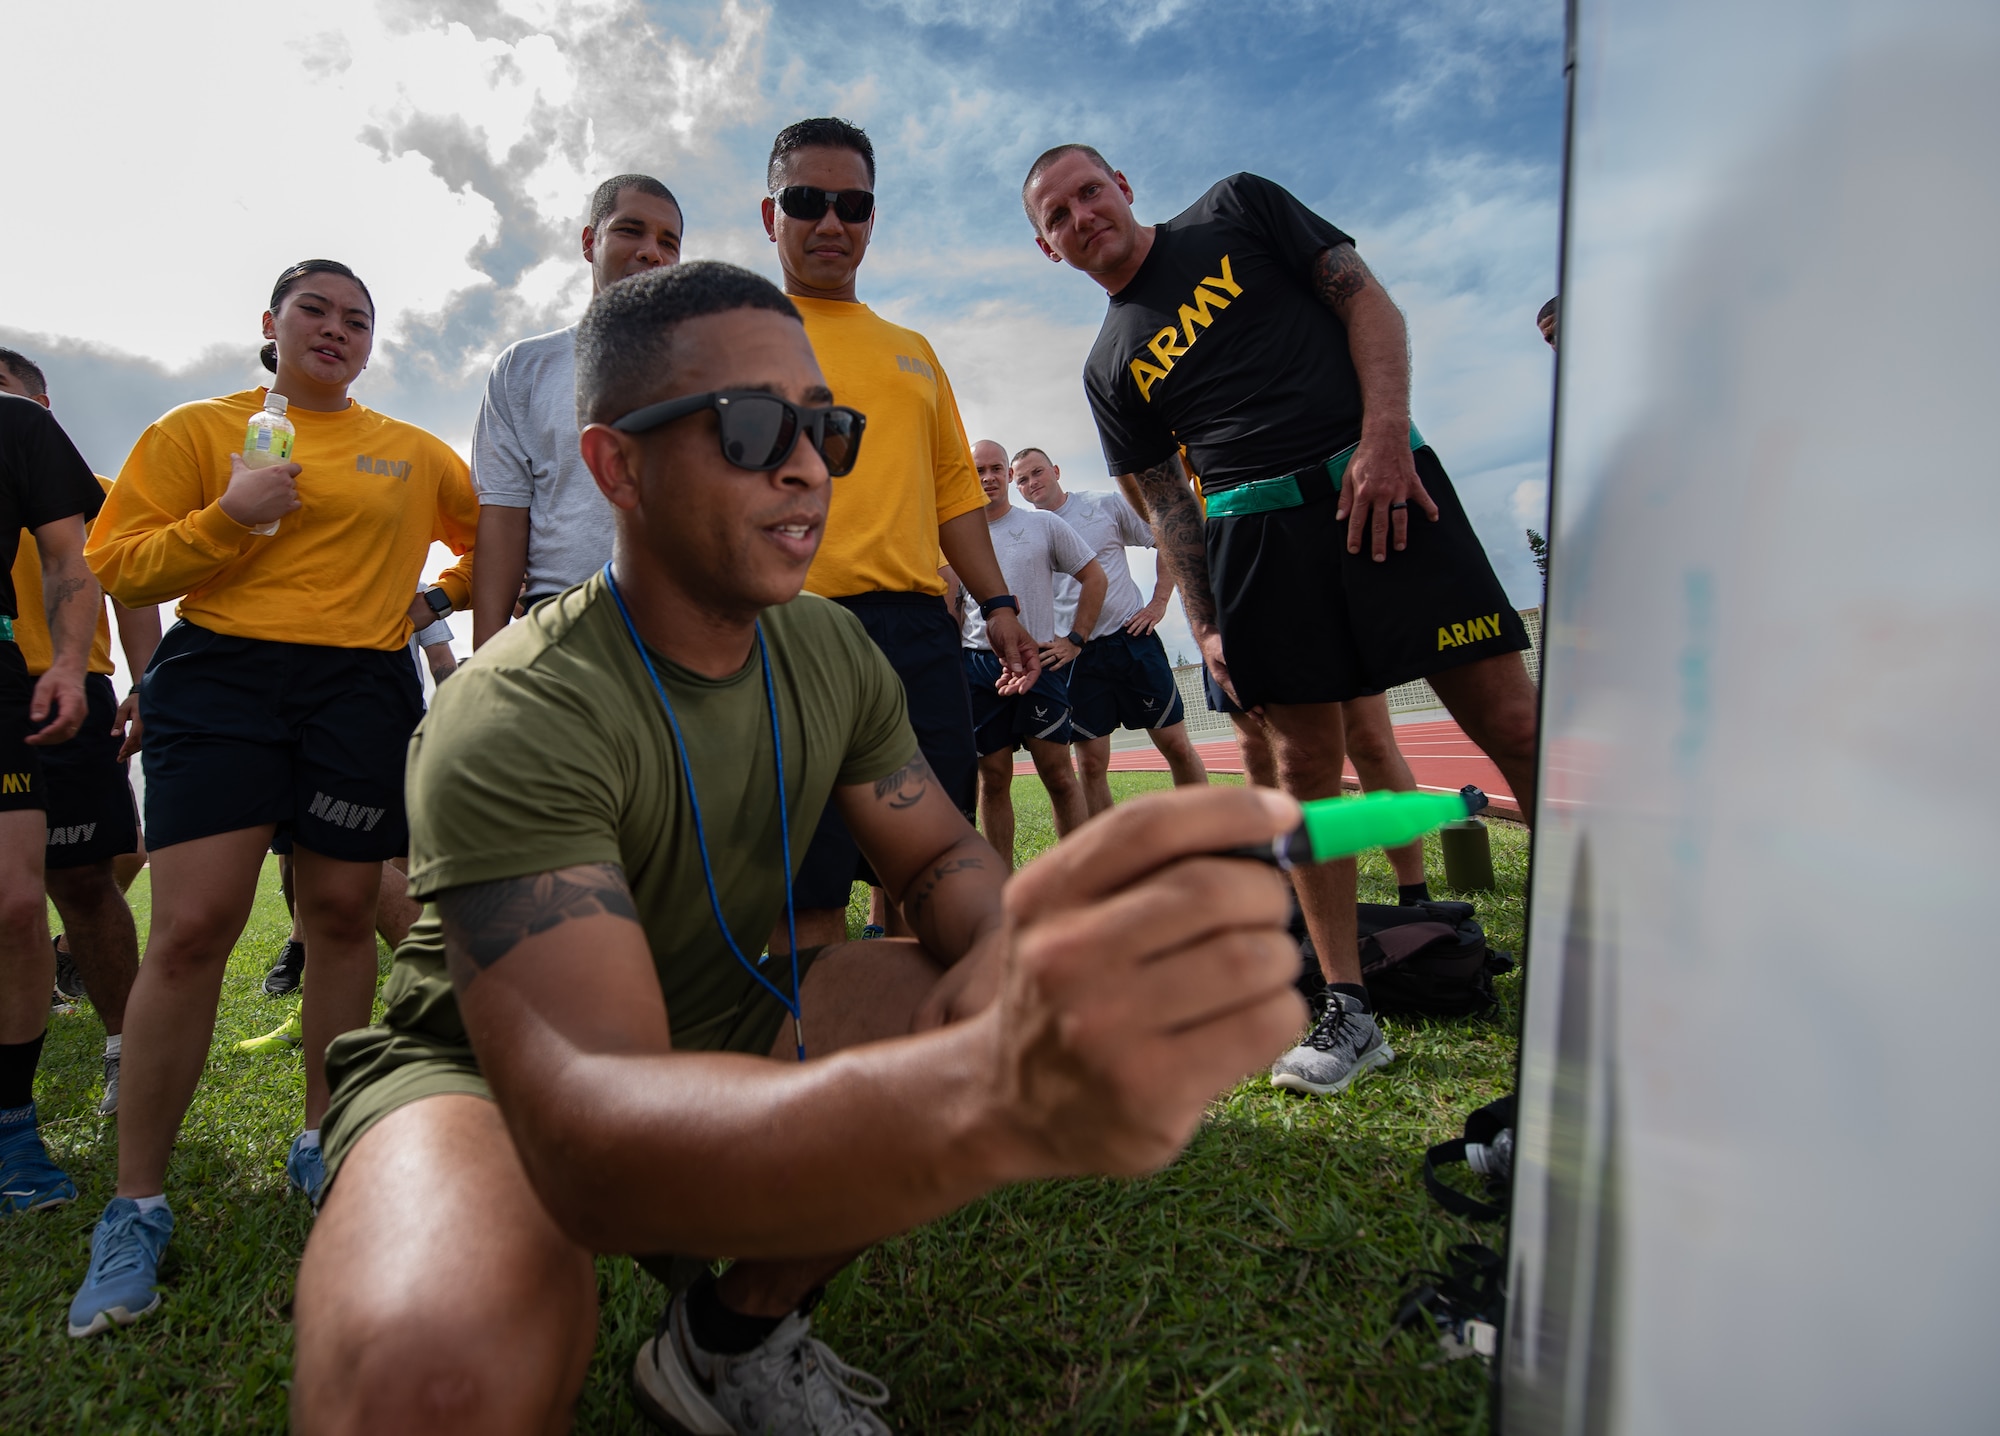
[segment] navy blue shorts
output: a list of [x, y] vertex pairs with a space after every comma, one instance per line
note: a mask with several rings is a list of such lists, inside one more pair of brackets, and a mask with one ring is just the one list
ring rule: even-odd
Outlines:
[[[960, 631], [942, 597], [913, 593], [868, 593], [835, 599], [860, 620], [903, 684], [908, 717], [923, 757], [942, 788], [970, 822], [975, 811], [977, 775], [972, 718], [961, 661]], [[828, 802], [794, 881], [794, 902], [799, 909], [846, 908], [853, 882], [877, 882], [834, 804]]]
[[296, 845], [338, 860], [379, 862], [403, 854], [408, 846], [403, 777], [408, 742], [422, 714], [421, 686], [407, 650], [349, 649], [224, 636], [181, 619], [165, 635], [140, 685], [140, 708], [145, 727], [145, 827], [153, 849], [269, 823], [289, 831]]
[[110, 677], [92, 672], [86, 676], [87, 716], [81, 729], [65, 743], [41, 750], [46, 787], [48, 829], [45, 866], [49, 869], [84, 867], [138, 850], [138, 819], [126, 762], [117, 759], [123, 740], [112, 731], [119, 703]]
[[996, 752], [1013, 751], [1031, 738], [1067, 745], [1072, 739], [1068, 671], [1044, 669], [1034, 687], [1024, 694], [1001, 696], [996, 689], [1003, 670], [997, 657], [988, 650], [963, 649], [963, 663], [971, 698], [977, 751], [982, 758]]
[[1184, 720], [1184, 707], [1173, 672], [1158, 634], [1133, 635], [1120, 629], [1089, 641], [1067, 671], [1073, 738], [1078, 742], [1107, 736], [1117, 727], [1140, 730], [1169, 727]]

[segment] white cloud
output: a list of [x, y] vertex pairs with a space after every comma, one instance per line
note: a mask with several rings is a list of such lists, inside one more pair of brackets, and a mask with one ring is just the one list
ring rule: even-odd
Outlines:
[[[704, 47], [661, 34], [636, 0], [461, 6], [456, 19], [385, 4], [342, 7], [338, 32], [324, 29], [326, 12], [232, 1], [207, 5], [192, 24], [186, 8], [119, 2], [93, 8], [87, 36], [71, 6], [11, 11], [1, 75], [14, 108], [60, 142], [10, 145], [6, 160], [9, 213], [45, 219], [0, 228], [0, 310], [12, 327], [104, 343], [178, 367], [219, 342], [253, 347], [270, 280], [288, 263], [311, 254], [343, 258], [367, 279], [382, 308], [380, 340], [390, 346], [409, 335], [411, 316], [440, 316], [462, 299], [533, 276], [522, 293], [497, 295], [501, 310], [575, 303], [574, 287], [534, 266], [573, 240], [584, 195], [606, 168], [698, 147], [705, 124], [739, 115], [753, 102], [765, 12], [727, 0]], [[89, 282], [71, 282], [82, 237], [91, 255]], [[102, 183], [89, 156], [115, 157], [116, 185]], [[63, 57], [87, 52], [90, 84]]]
[[1546, 479], [1535, 478], [1522, 481], [1515, 485], [1510, 497], [1511, 509], [1515, 521], [1525, 529], [1532, 529], [1546, 534], [1548, 527], [1548, 487]]

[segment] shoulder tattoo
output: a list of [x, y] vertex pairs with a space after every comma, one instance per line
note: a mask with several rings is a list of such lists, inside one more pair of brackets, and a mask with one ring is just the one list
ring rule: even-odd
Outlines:
[[932, 774], [920, 752], [909, 763], [872, 784], [876, 801], [886, 802], [892, 809], [901, 810], [913, 807], [922, 800], [930, 785]]
[[638, 922], [638, 914], [622, 871], [617, 864], [606, 863], [561, 869], [448, 889], [436, 897], [449, 959], [467, 958], [481, 972], [514, 949], [525, 938], [548, 931], [567, 921], [603, 914]]
[[1314, 288], [1320, 299], [1334, 309], [1342, 308], [1365, 288], [1371, 277], [1369, 269], [1351, 244], [1340, 244], [1321, 252], [1314, 264]]

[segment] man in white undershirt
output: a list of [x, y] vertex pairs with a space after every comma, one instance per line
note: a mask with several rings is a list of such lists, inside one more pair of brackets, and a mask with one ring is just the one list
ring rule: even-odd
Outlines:
[[[1005, 449], [985, 439], [972, 447], [975, 470], [988, 501], [986, 513], [992, 545], [1009, 592], [1018, 600], [1020, 623], [1041, 648], [1042, 670], [1034, 685], [1021, 694], [1000, 692], [1003, 670], [988, 640], [986, 624], [976, 605], [967, 605], [962, 624], [964, 656], [979, 756], [979, 823], [987, 839], [1011, 868], [1013, 860], [1014, 816], [1011, 795], [1015, 749], [1025, 746], [1049, 795], [1058, 836], [1066, 835], [1090, 815], [1067, 750], [1071, 732], [1067, 667], [1083, 647], [1082, 632], [1094, 624], [1105, 597], [1106, 577], [1086, 542], [1063, 521], [1033, 508], [1013, 508], [1008, 499], [1009, 466]], [[1073, 575], [1080, 588], [1072, 629], [1057, 635], [1055, 576]]]
[[[1127, 546], [1155, 547], [1150, 525], [1120, 494], [1064, 491], [1060, 469], [1041, 448], [1030, 447], [1015, 454], [1011, 473], [1023, 496], [1038, 509], [1060, 517], [1090, 545], [1107, 578], [1106, 600], [1069, 670], [1073, 745], [1090, 815], [1113, 806], [1108, 779], [1111, 731], [1117, 727], [1144, 730], [1167, 762], [1176, 786], [1206, 785], [1207, 771], [1186, 730], [1183, 703], [1157, 630], [1174, 587], [1166, 566], [1161, 565], [1152, 601], [1143, 603], [1124, 554]], [[1056, 577], [1058, 629], [1072, 628], [1080, 591], [1073, 579]]]

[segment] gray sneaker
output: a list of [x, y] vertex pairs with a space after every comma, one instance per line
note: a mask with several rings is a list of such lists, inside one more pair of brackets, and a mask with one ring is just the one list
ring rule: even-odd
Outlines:
[[1271, 1082], [1277, 1087], [1323, 1095], [1335, 1094], [1349, 1085], [1362, 1071], [1389, 1063], [1394, 1057], [1373, 1016], [1351, 997], [1330, 990], [1316, 1020], [1300, 1044], [1280, 1058], [1271, 1068]]
[[713, 1355], [698, 1348], [688, 1332], [685, 1293], [671, 1300], [656, 1335], [640, 1348], [632, 1376], [635, 1401], [652, 1423], [681, 1436], [892, 1436], [891, 1430], [874, 1412], [890, 1398], [885, 1383], [840, 1361], [825, 1344], [810, 1335], [810, 1318], [794, 1312], [757, 1349], [738, 1355]]
[[104, 1091], [96, 1112], [101, 1116], [113, 1116], [117, 1111], [119, 1098], [120, 1064], [121, 1058], [119, 1054], [106, 1053], [103, 1058]]

